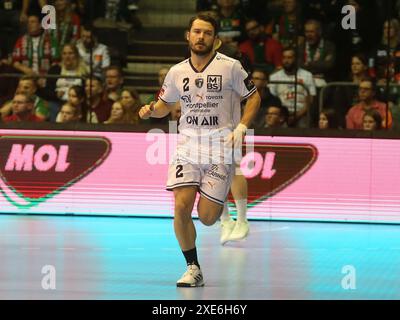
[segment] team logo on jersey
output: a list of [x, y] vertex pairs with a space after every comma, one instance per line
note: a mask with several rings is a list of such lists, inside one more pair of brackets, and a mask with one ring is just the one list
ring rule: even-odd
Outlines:
[[210, 92], [221, 92], [222, 90], [222, 76], [220, 75], [209, 75], [207, 78], [207, 91]]
[[189, 95], [185, 95], [181, 97], [181, 100], [185, 103], [189, 103], [193, 102], [191, 100], [191, 96]]
[[202, 88], [204, 83], [204, 79], [200, 78], [199, 78], [195, 80], [195, 84], [198, 88]]
[[31, 208], [49, 199], [65, 190], [83, 178], [102, 164], [111, 152], [111, 143], [106, 137], [76, 136], [46, 136], [14, 135], [10, 136], [0, 135], [0, 149], [2, 156], [0, 160], [0, 192], [10, 203], [19, 208]]

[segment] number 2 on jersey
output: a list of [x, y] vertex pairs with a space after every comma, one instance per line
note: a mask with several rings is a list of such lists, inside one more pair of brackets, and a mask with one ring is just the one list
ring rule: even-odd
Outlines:
[[189, 90], [189, 78], [184, 78], [183, 81], [183, 88], [184, 92], [190, 91]]
[[183, 165], [177, 165], [176, 168], [176, 178], [182, 178], [183, 176], [183, 172], [182, 174], [183, 169]]

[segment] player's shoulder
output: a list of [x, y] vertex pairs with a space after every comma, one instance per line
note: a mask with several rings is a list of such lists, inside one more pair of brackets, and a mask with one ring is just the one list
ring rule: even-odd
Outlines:
[[184, 69], [190, 66], [189, 63], [189, 58], [186, 59], [174, 65], [170, 68], [170, 71], [174, 72], [177, 71], [182, 71], [182, 69]]
[[227, 65], [232, 66], [236, 63], [239, 63], [240, 65], [240, 61], [231, 57], [228, 56], [219, 52], [217, 52], [215, 57], [216, 61]]

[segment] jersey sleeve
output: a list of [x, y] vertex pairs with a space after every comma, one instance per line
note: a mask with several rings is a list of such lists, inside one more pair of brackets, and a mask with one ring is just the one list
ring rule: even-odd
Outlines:
[[168, 104], [172, 104], [178, 101], [179, 101], [179, 92], [175, 84], [175, 78], [174, 73], [172, 69], [171, 68], [167, 74], [162, 87], [159, 94], [159, 99]]
[[242, 66], [239, 61], [236, 61], [233, 66], [233, 71], [232, 69], [233, 77], [233, 90], [237, 92], [242, 98], [243, 99], [245, 99], [252, 95], [257, 90], [256, 87], [252, 81], [250, 75], [246, 72]]

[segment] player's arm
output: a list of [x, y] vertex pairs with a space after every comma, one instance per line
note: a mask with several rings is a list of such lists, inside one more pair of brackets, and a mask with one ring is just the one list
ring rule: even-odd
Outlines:
[[227, 142], [229, 143], [233, 143], [235, 147], [240, 146], [243, 140], [247, 130], [251, 125], [258, 112], [259, 108], [260, 108], [261, 98], [257, 90], [253, 94], [248, 97], [245, 105], [242, 117], [240, 122], [234, 130], [228, 137]]
[[257, 114], [260, 107], [261, 102], [261, 98], [257, 90], [252, 95], [248, 97], [246, 102], [240, 124], [246, 126], [246, 129], [250, 127]]
[[173, 104], [171, 105], [167, 104], [160, 99], [156, 102], [152, 102], [148, 105], [143, 106], [140, 110], [139, 113], [140, 118], [145, 119], [147, 119], [151, 117], [156, 118], [162, 118], [168, 115], [171, 111], [171, 108], [175, 105]]

